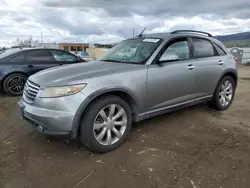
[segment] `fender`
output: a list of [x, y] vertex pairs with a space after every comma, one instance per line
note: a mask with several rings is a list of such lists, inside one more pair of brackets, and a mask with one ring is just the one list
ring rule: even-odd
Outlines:
[[85, 110], [90, 103], [98, 97], [102, 95], [103, 95], [114, 92], [121, 92], [125, 93], [131, 97], [135, 103], [136, 107], [137, 107], [136, 99], [134, 95], [127, 89], [121, 88], [108, 88], [106, 87], [96, 91], [86, 98], [82, 104], [81, 104], [76, 113], [73, 122], [71, 138], [73, 139], [77, 138], [79, 130], [79, 126], [81, 121], [82, 116]]

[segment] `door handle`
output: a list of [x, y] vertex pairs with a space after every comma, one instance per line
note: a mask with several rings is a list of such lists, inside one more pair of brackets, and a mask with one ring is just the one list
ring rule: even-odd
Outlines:
[[191, 70], [195, 68], [195, 66], [191, 64], [187, 66], [187, 69]]
[[223, 65], [224, 63], [222, 60], [218, 61], [217, 65], [218, 64], [219, 65]]
[[27, 68], [33, 68], [33, 65], [28, 65]]

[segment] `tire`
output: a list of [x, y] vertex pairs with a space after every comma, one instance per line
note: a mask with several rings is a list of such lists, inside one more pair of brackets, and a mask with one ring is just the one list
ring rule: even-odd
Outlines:
[[[234, 98], [236, 85], [235, 86], [235, 82], [233, 78], [229, 76], [226, 76], [222, 78], [217, 86], [212, 99], [211, 103], [211, 107], [217, 110], [222, 111], [228, 109], [232, 103], [232, 102]], [[225, 91], [223, 88], [225, 86], [226, 82], [231, 84], [232, 88], [231, 98], [230, 96], [229, 98], [229, 94], [225, 94], [228, 93], [229, 93], [229, 89]], [[224, 96], [225, 100], [225, 101], [222, 99]], [[226, 92], [227, 93], [225, 93], [222, 92]], [[226, 100], [226, 103], [224, 103], [225, 102]], [[225, 88], [227, 88], [226, 86]], [[223, 102], [224, 104], [223, 106]], [[229, 88], [229, 85], [228, 86]]]
[[[18, 96], [22, 95], [24, 86], [27, 79], [28, 78], [24, 75], [20, 73], [13, 73], [5, 78], [3, 84], [3, 88], [6, 93], [13, 96]], [[17, 89], [14, 89], [15, 88]]]
[[[130, 108], [128, 104], [124, 100], [117, 96], [110, 95], [108, 96], [102, 97], [96, 100], [92, 103], [90, 105], [87, 109], [83, 116], [80, 126], [80, 139], [83, 144], [91, 150], [95, 152], [102, 153], [108, 152], [115, 149], [120, 146], [128, 135], [130, 131], [132, 122], [132, 113]], [[114, 111], [113, 116], [110, 115], [112, 111], [111, 109], [113, 106]], [[100, 124], [106, 124], [99, 129], [97, 128]], [[118, 116], [118, 112], [124, 115]], [[114, 125], [118, 122], [121, 125]], [[112, 127], [115, 127], [115, 133], [114, 131]], [[102, 109], [105, 114], [101, 113]], [[116, 122], [111, 119], [116, 119]], [[104, 135], [103, 138], [99, 135]], [[98, 125], [98, 126], [94, 126], [93, 124]], [[119, 135], [119, 139], [116, 135]], [[121, 132], [118, 134], [117, 131]], [[109, 118], [109, 116], [113, 118]], [[103, 120], [106, 119], [106, 121]]]

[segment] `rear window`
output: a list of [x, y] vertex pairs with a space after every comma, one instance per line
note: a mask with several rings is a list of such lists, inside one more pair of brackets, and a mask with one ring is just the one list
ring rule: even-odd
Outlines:
[[25, 57], [24, 53], [17, 55], [9, 60], [9, 62], [17, 62], [24, 61]]
[[33, 51], [28, 51], [26, 57], [28, 61], [53, 61], [52, 57], [51, 56], [47, 50], [31, 50]]
[[7, 50], [1, 54], [0, 55], [0, 59], [3, 58], [7, 57], [8, 56], [12, 55], [22, 50], [18, 49], [20, 48], [16, 49], [11, 49]]
[[194, 47], [194, 53], [193, 51], [194, 57], [198, 58], [209, 57], [210, 57], [215, 55], [213, 46], [212, 45], [209, 41], [204, 39], [198, 38], [192, 38], [192, 40]]

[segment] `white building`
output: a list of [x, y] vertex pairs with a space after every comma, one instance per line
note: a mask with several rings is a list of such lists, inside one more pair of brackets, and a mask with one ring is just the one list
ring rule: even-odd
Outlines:
[[46, 48], [60, 49], [59, 48], [59, 44], [55, 43], [41, 43], [40, 42], [39, 47]]

